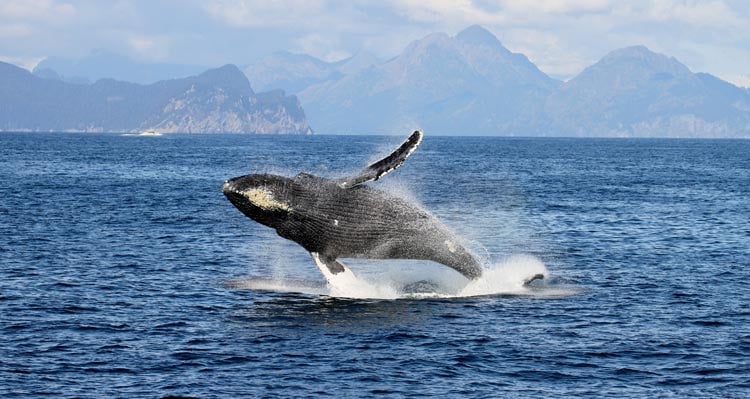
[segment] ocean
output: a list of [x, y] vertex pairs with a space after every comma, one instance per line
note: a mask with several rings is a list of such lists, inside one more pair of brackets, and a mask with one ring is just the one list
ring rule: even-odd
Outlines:
[[[220, 192], [224, 179], [261, 171], [292, 176], [301, 171], [332, 178], [351, 174], [395, 148], [403, 137], [322, 136], [168, 135], [157, 137], [53, 133], [0, 133], [0, 398], [89, 397], [158, 398], [172, 396], [207, 398], [266, 397], [630, 398], [745, 398], [750, 396], [750, 140], [727, 140], [434, 137], [427, 134], [421, 146], [401, 168], [371, 185], [411, 200], [437, 216], [488, 264], [485, 276], [472, 284], [447, 267], [427, 262], [344, 260], [361, 281], [349, 286], [329, 286], [304, 249], [242, 215]], [[524, 288], [519, 279], [530, 270], [544, 271], [548, 278]], [[435, 290], [407, 291], [410, 282], [433, 281]]]

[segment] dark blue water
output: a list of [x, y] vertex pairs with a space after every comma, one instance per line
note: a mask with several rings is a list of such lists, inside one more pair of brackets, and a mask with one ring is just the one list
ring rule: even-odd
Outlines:
[[[133, 137], [112, 135], [0, 134], [0, 397], [160, 397], [170, 395], [202, 397], [515, 397], [749, 397], [750, 389], [750, 141], [461, 138], [428, 137], [400, 170], [374, 184], [417, 200], [492, 260], [502, 264], [511, 253], [542, 261], [551, 275], [540, 291], [464, 297], [377, 299], [348, 299], [326, 295], [324, 280], [305, 251], [239, 214], [219, 191], [224, 179], [256, 170], [295, 174], [299, 169], [334, 177], [356, 170], [401, 141], [396, 137], [310, 137], [192, 136]], [[401, 267], [379, 262], [349, 265], [371, 281], [394, 279]], [[439, 265], [408, 265], [425, 273], [447, 274]]]

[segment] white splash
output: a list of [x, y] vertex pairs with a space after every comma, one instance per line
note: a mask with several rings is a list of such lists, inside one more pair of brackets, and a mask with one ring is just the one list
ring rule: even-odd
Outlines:
[[530, 294], [534, 291], [524, 284], [528, 279], [539, 274], [543, 275], [546, 280], [549, 276], [549, 273], [542, 261], [535, 257], [530, 255], [515, 255], [506, 259], [502, 262], [484, 270], [483, 275], [479, 278], [470, 282], [461, 290], [457, 296], [463, 297], [508, 294]]
[[333, 274], [321, 260], [319, 254], [315, 253], [311, 253], [313, 260], [328, 282], [329, 296], [353, 298], [369, 298], [394, 299], [399, 295], [387, 286], [379, 285], [371, 283], [364, 279], [358, 277], [347, 267], [342, 263], [338, 263], [345, 271]]
[[318, 265], [327, 279], [327, 283], [320, 281], [300, 281], [277, 279], [247, 279], [235, 280], [229, 284], [234, 288], [264, 291], [289, 292], [345, 298], [370, 299], [397, 299], [454, 298], [484, 296], [509, 295], [544, 297], [558, 297], [576, 294], [577, 290], [564, 287], [557, 287], [541, 282], [536, 282], [530, 286], [523, 283], [534, 275], [541, 274], [548, 280], [549, 272], [542, 261], [532, 255], [513, 255], [485, 269], [482, 277], [470, 282], [451, 269], [429, 268], [420, 273], [409, 273], [384, 267], [382, 273], [356, 274], [346, 267], [344, 272], [331, 274], [322, 263]]

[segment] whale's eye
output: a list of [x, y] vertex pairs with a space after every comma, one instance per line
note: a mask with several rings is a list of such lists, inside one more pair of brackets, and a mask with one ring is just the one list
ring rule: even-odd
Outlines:
[[290, 211], [291, 209], [287, 204], [276, 199], [270, 191], [265, 188], [258, 188], [256, 187], [243, 191], [242, 195], [255, 206], [265, 210], [279, 210]]

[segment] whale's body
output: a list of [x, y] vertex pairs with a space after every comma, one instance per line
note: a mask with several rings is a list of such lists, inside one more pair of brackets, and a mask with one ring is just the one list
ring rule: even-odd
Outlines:
[[415, 132], [402, 146], [389, 156], [365, 169], [361, 174], [343, 179], [333, 180], [302, 173], [292, 178], [267, 174], [258, 174], [236, 177], [225, 182], [222, 190], [229, 200], [249, 218], [273, 228], [282, 237], [294, 241], [307, 250], [327, 277], [348, 271], [338, 258], [405, 259], [429, 260], [449, 266], [471, 280], [482, 275], [482, 267], [473, 255], [461, 245], [454, 235], [432, 215], [415, 205], [395, 195], [362, 184], [379, 178], [402, 164], [421, 141], [421, 132]]

